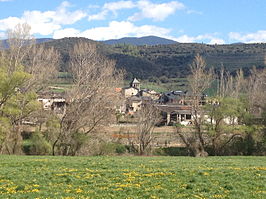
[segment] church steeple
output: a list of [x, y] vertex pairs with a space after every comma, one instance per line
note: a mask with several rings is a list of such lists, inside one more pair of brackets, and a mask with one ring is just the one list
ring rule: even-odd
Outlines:
[[135, 78], [134, 78], [130, 85], [130, 86], [139, 90], [140, 90], [140, 81], [139, 81]]

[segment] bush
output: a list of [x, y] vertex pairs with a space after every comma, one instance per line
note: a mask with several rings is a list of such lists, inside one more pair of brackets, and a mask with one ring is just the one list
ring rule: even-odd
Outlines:
[[160, 156], [167, 156], [167, 154], [165, 152], [164, 148], [156, 148], [155, 150], [154, 148], [153, 155]]
[[127, 152], [127, 149], [125, 145], [120, 144], [116, 144], [116, 147], [115, 152], [118, 154], [123, 154]]
[[[224, 156], [233, 155], [265, 155], [266, 153], [266, 144], [264, 136], [265, 136], [263, 132], [251, 132], [253, 133], [248, 133], [242, 136], [243, 137], [238, 137], [234, 139], [220, 151], [218, 155], [226, 155]], [[214, 155], [212, 151], [213, 150], [208, 149], [209, 156], [210, 155]]]
[[51, 145], [47, 142], [42, 134], [38, 132], [36, 132], [31, 135], [30, 139], [24, 140], [23, 147], [23, 152], [28, 155], [47, 155], [51, 154], [52, 149]]
[[165, 76], [162, 76], [159, 78], [162, 83], [168, 83], [169, 82], [169, 78]]
[[148, 79], [149, 81], [150, 82], [159, 83], [157, 84], [161, 83], [160, 79], [157, 77], [152, 76]]
[[127, 152], [127, 150], [126, 146], [121, 144], [115, 143], [110, 143], [102, 142], [101, 144], [100, 142], [99, 150], [97, 154], [95, 155], [112, 155], [119, 154], [119, 155], [123, 154]]
[[188, 156], [189, 154], [186, 148], [184, 147], [168, 147], [164, 148], [159, 148], [155, 149], [153, 153], [154, 155], [167, 156]]

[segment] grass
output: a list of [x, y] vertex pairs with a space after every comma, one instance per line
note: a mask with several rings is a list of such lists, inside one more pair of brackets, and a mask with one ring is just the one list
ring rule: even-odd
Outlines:
[[[147, 89], [154, 90], [157, 92], [165, 92], [175, 90], [187, 90], [187, 79], [185, 78], [169, 78], [169, 82], [165, 83], [160, 83], [150, 82], [147, 80], [140, 80], [141, 84], [141, 89]], [[61, 72], [60, 72], [58, 76], [49, 86], [54, 87], [58, 87], [60, 88], [55, 88], [51, 91], [56, 92], [63, 92], [69, 89], [73, 86], [73, 83], [69, 75], [69, 73]], [[119, 87], [128, 87], [130, 84], [132, 80], [124, 80], [121, 86]]]
[[168, 91], [166, 87], [162, 84], [159, 84], [148, 82], [144, 83], [141, 84], [141, 89], [146, 89], [153, 90], [160, 93], [166, 92]]
[[165, 83], [162, 83], [162, 82], [158, 84], [159, 83], [150, 82], [146, 80], [141, 81], [141, 87], [157, 91], [158, 92], [164, 92], [176, 90], [183, 90], [183, 91], [187, 90], [187, 79], [183, 78], [168, 78], [169, 82]]
[[214, 157], [202, 158], [180, 157], [61, 157], [29, 156], [0, 156], [0, 198], [95, 198], [189, 198], [193, 199], [208, 198], [228, 198], [237, 199], [266, 198], [266, 157]]

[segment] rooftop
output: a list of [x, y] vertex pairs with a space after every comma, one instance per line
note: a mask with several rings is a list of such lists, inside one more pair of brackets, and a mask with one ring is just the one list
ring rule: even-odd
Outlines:
[[132, 84], [139, 83], [141, 82], [139, 81], [138, 81], [135, 77], [132, 82]]

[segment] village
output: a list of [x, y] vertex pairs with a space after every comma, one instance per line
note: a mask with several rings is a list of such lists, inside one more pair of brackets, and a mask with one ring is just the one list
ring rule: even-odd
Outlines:
[[[114, 92], [118, 92], [121, 94], [122, 102], [120, 106], [116, 107], [116, 112], [123, 118], [134, 118], [134, 115], [146, 104], [151, 104], [158, 109], [161, 113], [161, 117], [160, 122], [157, 126], [173, 126], [176, 124], [180, 124], [186, 126], [192, 125], [192, 104], [193, 98], [192, 94], [188, 91], [180, 91], [182, 90], [163, 92], [165, 93], [159, 93], [153, 90], [146, 89], [141, 87], [141, 82], [135, 77], [130, 83], [129, 87], [116, 88]], [[67, 100], [65, 99], [63, 94], [56, 94], [52, 92], [44, 94], [39, 94], [38, 101], [42, 103], [43, 109], [45, 111], [53, 111], [55, 114], [63, 116], [67, 108]], [[203, 94], [200, 97], [200, 105], [203, 105], [207, 103], [216, 103], [207, 99], [207, 95]], [[232, 119], [224, 118], [224, 122], [227, 124], [237, 123], [237, 118]], [[204, 117], [208, 117], [207, 112]]]
[[[122, 105], [116, 108], [118, 114], [122, 115], [122, 117], [130, 116], [134, 117], [134, 113], [135, 114], [146, 104], [152, 104], [161, 111], [162, 120], [161, 120], [160, 124], [166, 126], [173, 125], [177, 123], [184, 125], [190, 125], [192, 121], [191, 120], [192, 115], [191, 110], [191, 95], [186, 91], [171, 91], [163, 93], [159, 93], [153, 90], [146, 89], [141, 87], [141, 83], [138, 79], [134, 78], [130, 83], [129, 87], [116, 88], [115, 92], [120, 92], [122, 99]], [[54, 111], [53, 112], [59, 115], [64, 115], [67, 108], [67, 101], [62, 94], [57, 94], [50, 92], [52, 93], [40, 94], [37, 100], [42, 103], [43, 109], [44, 110]], [[201, 98], [201, 103], [205, 104], [206, 96], [202, 95]]]

